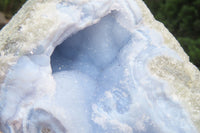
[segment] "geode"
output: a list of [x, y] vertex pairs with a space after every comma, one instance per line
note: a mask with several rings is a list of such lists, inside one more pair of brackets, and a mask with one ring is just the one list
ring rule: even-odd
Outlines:
[[0, 128], [0, 132], [7, 133], [196, 133], [200, 131], [200, 72], [194, 65], [190, 63], [188, 57], [175, 39], [162, 24], [155, 20], [142, 0], [29, 0], [13, 18], [9, 23], [0, 33]]

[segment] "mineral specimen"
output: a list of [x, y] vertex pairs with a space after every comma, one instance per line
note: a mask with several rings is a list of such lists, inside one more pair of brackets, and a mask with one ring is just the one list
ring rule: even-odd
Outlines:
[[0, 81], [1, 85], [0, 94], [0, 130], [4, 133], [196, 133], [200, 131], [200, 73], [196, 67], [190, 63], [188, 57], [175, 39], [162, 24], [156, 21], [146, 7], [142, 0], [29, 0], [0, 33]]

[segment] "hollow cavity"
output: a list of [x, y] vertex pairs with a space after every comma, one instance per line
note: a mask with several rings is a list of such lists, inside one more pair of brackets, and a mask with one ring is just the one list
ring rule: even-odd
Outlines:
[[114, 61], [117, 57], [121, 48], [130, 40], [130, 33], [125, 29], [121, 26], [119, 25], [115, 19], [115, 13], [111, 13], [111, 14], [104, 17], [101, 21], [96, 24], [89, 27], [77, 33], [66, 39], [63, 43], [56, 47], [51, 57], [51, 64], [53, 73], [59, 72], [62, 71], [66, 71], [75, 70], [96, 78], [96, 76], [112, 63], [114, 62]]

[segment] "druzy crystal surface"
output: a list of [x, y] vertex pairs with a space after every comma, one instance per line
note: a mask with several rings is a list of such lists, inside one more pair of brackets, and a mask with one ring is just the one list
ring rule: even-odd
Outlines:
[[[1, 55], [6, 61], [0, 58], [3, 74], [1, 73], [2, 82], [0, 92], [0, 130], [4, 133], [197, 133], [200, 125], [200, 106], [198, 103], [200, 97], [199, 72], [190, 62], [180, 46], [172, 36], [160, 23], [155, 21], [141, 0], [68, 0], [64, 1], [50, 0], [45, 1], [33, 0], [29, 0], [25, 5], [10, 23], [2, 31], [0, 36], [4, 36], [6, 41], [1, 38], [2, 42], [1, 49]], [[17, 23], [17, 20], [21, 19], [24, 12], [28, 9], [32, 9], [27, 16], [24, 17], [25, 22]], [[10, 34], [9, 41], [5, 36], [9, 36], [7, 32], [11, 29], [15, 31], [17, 27], [17, 34]], [[17, 26], [12, 26], [16, 23]]]

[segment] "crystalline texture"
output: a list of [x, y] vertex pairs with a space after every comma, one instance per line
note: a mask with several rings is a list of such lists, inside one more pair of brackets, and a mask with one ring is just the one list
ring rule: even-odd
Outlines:
[[[38, 133], [43, 132], [68, 133], [197, 133], [199, 128], [199, 109], [198, 100], [200, 96], [199, 91], [199, 87], [200, 75], [198, 70], [191, 64], [188, 61], [185, 54], [171, 35], [157, 22], [150, 22], [154, 21], [148, 13], [143, 4], [140, 0], [90, 0], [80, 0], [66, 1], [48, 0], [45, 2], [39, 2], [36, 0], [30, 0], [1, 33], [0, 38], [7, 36], [10, 29], [15, 30], [12, 26], [13, 23], [19, 26], [17, 20], [23, 18], [20, 14], [25, 14], [24, 11], [33, 7], [33, 13], [29, 13], [30, 16], [25, 17], [25, 23], [21, 22], [20, 27], [14, 35], [11, 34], [11, 39], [2, 39], [2, 57], [1, 61], [2, 67], [1, 79], [4, 79], [1, 85], [0, 96], [0, 131], [7, 133]], [[34, 25], [28, 24], [30, 19]], [[181, 95], [185, 91], [189, 95]]]

